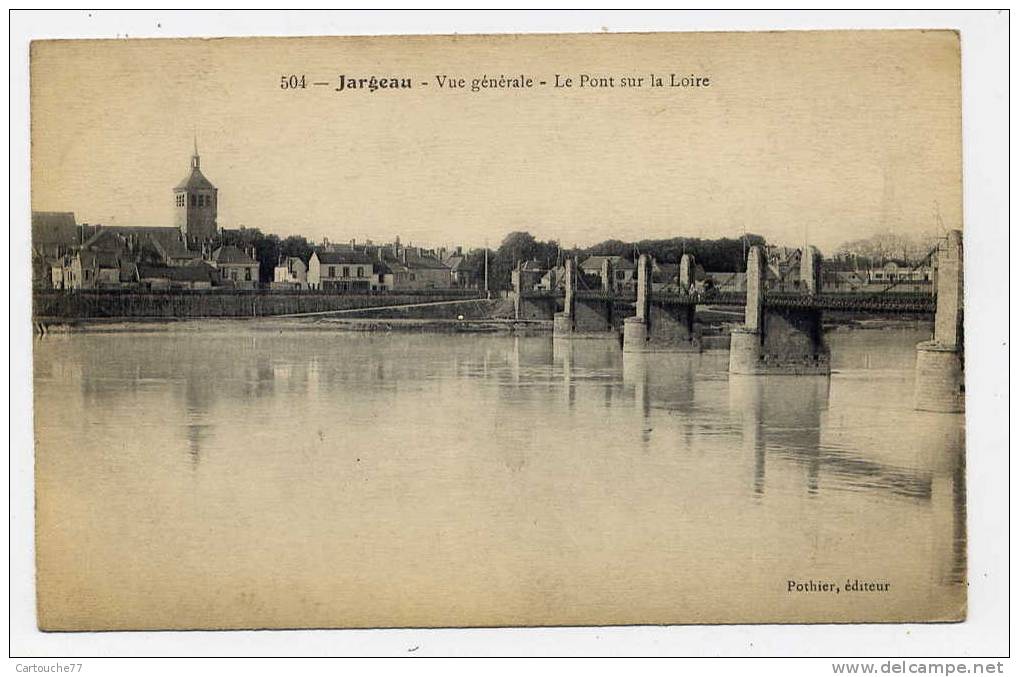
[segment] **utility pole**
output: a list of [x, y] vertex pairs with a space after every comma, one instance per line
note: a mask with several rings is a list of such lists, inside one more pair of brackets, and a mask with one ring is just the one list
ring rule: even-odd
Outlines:
[[745, 223], [744, 222], [742, 230], [742, 239], [741, 237], [743, 254], [742, 255], [741, 263], [745, 268], [747, 260], [747, 239]]
[[490, 296], [489, 291], [489, 271], [488, 256], [489, 252], [488, 247], [488, 242], [486, 238], [485, 243], [485, 250], [484, 273], [484, 287], [487, 299]]

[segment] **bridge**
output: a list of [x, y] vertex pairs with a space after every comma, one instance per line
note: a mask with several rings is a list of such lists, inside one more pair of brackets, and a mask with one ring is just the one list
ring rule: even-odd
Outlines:
[[[820, 295], [808, 295], [789, 292], [768, 292], [765, 296], [765, 307], [811, 307], [829, 311], [853, 311], [872, 312], [876, 314], [908, 314], [934, 316], [936, 308], [936, 297], [929, 294], [910, 292], [858, 293], [832, 293]], [[745, 292], [714, 292], [690, 294], [671, 292], [654, 292], [654, 303], [661, 305], [688, 305], [722, 307], [745, 307], [747, 296]], [[608, 302], [634, 304], [637, 299], [636, 293], [605, 292], [598, 290], [577, 290], [574, 297], [577, 302]], [[525, 301], [535, 305], [543, 301], [554, 301], [557, 308], [564, 305], [565, 295], [563, 291], [536, 290], [523, 292]], [[540, 319], [553, 319], [552, 303], [547, 303], [547, 309], [536, 311], [539, 315], [548, 315]]]
[[[515, 277], [516, 318], [552, 320], [556, 339], [618, 338], [618, 326], [622, 324], [623, 352], [701, 352], [703, 341], [695, 316], [697, 307], [744, 307], [744, 322], [730, 332], [730, 374], [830, 375], [830, 357], [821, 322], [823, 313], [836, 311], [899, 315], [935, 316], [933, 339], [917, 346], [916, 385], [916, 409], [957, 413], [964, 410], [962, 232], [952, 230], [937, 250], [938, 273], [936, 294], [894, 292], [872, 293], [821, 293], [821, 253], [814, 247], [806, 247], [801, 258], [801, 292], [778, 292], [767, 290], [764, 251], [760, 246], [751, 247], [747, 260], [747, 291], [739, 293], [698, 293], [654, 292], [651, 283], [652, 264], [647, 254], [638, 257], [636, 293], [618, 293], [607, 285], [612, 278], [608, 260], [603, 265], [601, 289], [578, 289], [577, 263], [572, 259], [565, 261], [564, 288], [560, 291], [536, 291], [521, 289]], [[684, 253], [676, 279], [680, 290], [691, 289], [695, 259]]]

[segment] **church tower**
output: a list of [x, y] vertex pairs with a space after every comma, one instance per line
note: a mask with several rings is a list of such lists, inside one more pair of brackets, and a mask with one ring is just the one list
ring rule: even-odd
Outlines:
[[217, 214], [218, 190], [200, 171], [200, 157], [198, 151], [196, 137], [189, 176], [175, 187], [175, 224], [185, 237], [189, 248], [196, 244], [209, 240], [217, 234]]

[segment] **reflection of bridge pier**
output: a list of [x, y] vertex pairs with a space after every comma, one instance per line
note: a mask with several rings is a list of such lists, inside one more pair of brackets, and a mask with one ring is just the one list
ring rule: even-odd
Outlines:
[[931, 419], [923, 421], [927, 428], [920, 441], [930, 453], [933, 466], [931, 488], [933, 556], [936, 563], [935, 582], [941, 584], [965, 583], [967, 562], [966, 549], [967, 541], [964, 430], [957, 417], [933, 415]]
[[[554, 315], [553, 334], [556, 338], [603, 338], [616, 339], [614, 323], [614, 297], [605, 283], [600, 293], [578, 293], [577, 284], [577, 264], [575, 259], [569, 257], [564, 263], [564, 287], [565, 291], [564, 310]], [[603, 263], [603, 280], [610, 279], [611, 271], [609, 261]]]
[[[624, 386], [628, 389], [632, 388], [635, 406], [640, 411], [644, 422], [641, 438], [645, 445], [650, 442], [652, 427], [650, 422], [652, 409], [656, 406], [672, 413], [688, 413], [694, 408], [695, 388], [701, 355], [693, 353], [641, 352], [623, 352], [622, 357], [622, 378]], [[683, 416], [682, 437], [685, 449], [691, 447], [694, 433], [691, 418]]]
[[[747, 288], [744, 325], [732, 332], [730, 344], [730, 374], [814, 375], [830, 373], [830, 355], [823, 336], [820, 307], [810, 304], [767, 304], [765, 297], [766, 267], [762, 247], [756, 246], [750, 248], [747, 264]], [[808, 298], [813, 297], [820, 288], [820, 254], [815, 247], [806, 247], [801, 258], [801, 279], [806, 287]]]
[[551, 342], [552, 354], [552, 362], [561, 369], [564, 392], [568, 404], [573, 405], [576, 399], [578, 382], [584, 381], [597, 382], [591, 379], [593, 375], [616, 372], [620, 367], [621, 357], [616, 343], [605, 341], [575, 341], [555, 337]]
[[940, 412], [963, 412], [965, 403], [963, 332], [963, 256], [962, 233], [954, 229], [948, 235], [947, 241], [940, 249], [938, 256], [937, 302], [933, 340], [921, 343], [917, 347], [915, 398], [915, 407], [920, 410]]
[[[639, 257], [637, 271], [637, 292], [636, 315], [624, 321], [623, 352], [701, 352], [700, 336], [695, 327], [696, 299], [685, 293], [688, 288], [681, 287], [681, 293], [675, 297], [655, 299], [652, 292], [652, 270], [650, 257], [645, 254]], [[680, 264], [680, 281], [685, 276], [688, 281], [693, 265], [693, 258], [684, 254]]]
[[791, 381], [773, 376], [753, 377], [745, 375], [731, 375], [729, 381], [730, 412], [741, 419], [743, 450], [754, 457], [754, 494], [763, 495], [765, 487], [766, 453], [769, 442], [777, 448], [798, 450], [799, 460], [805, 467], [808, 492], [813, 494], [818, 492], [820, 474], [821, 412], [828, 409], [830, 380], [822, 376]]

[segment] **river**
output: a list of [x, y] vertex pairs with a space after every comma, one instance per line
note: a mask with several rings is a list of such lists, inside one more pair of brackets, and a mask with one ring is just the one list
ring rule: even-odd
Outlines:
[[[421, 626], [957, 619], [965, 608], [964, 416], [912, 410], [914, 345], [930, 335], [915, 328], [831, 332], [832, 377], [729, 377], [725, 350], [693, 355], [630, 355], [610, 341], [556, 341], [543, 336], [399, 334], [210, 330], [195, 328], [143, 333], [49, 335], [34, 342], [38, 577], [40, 624], [49, 629], [98, 629]], [[790, 592], [790, 583], [837, 583], [839, 591]], [[845, 584], [854, 580], [888, 585], [884, 591], [850, 591]]]

